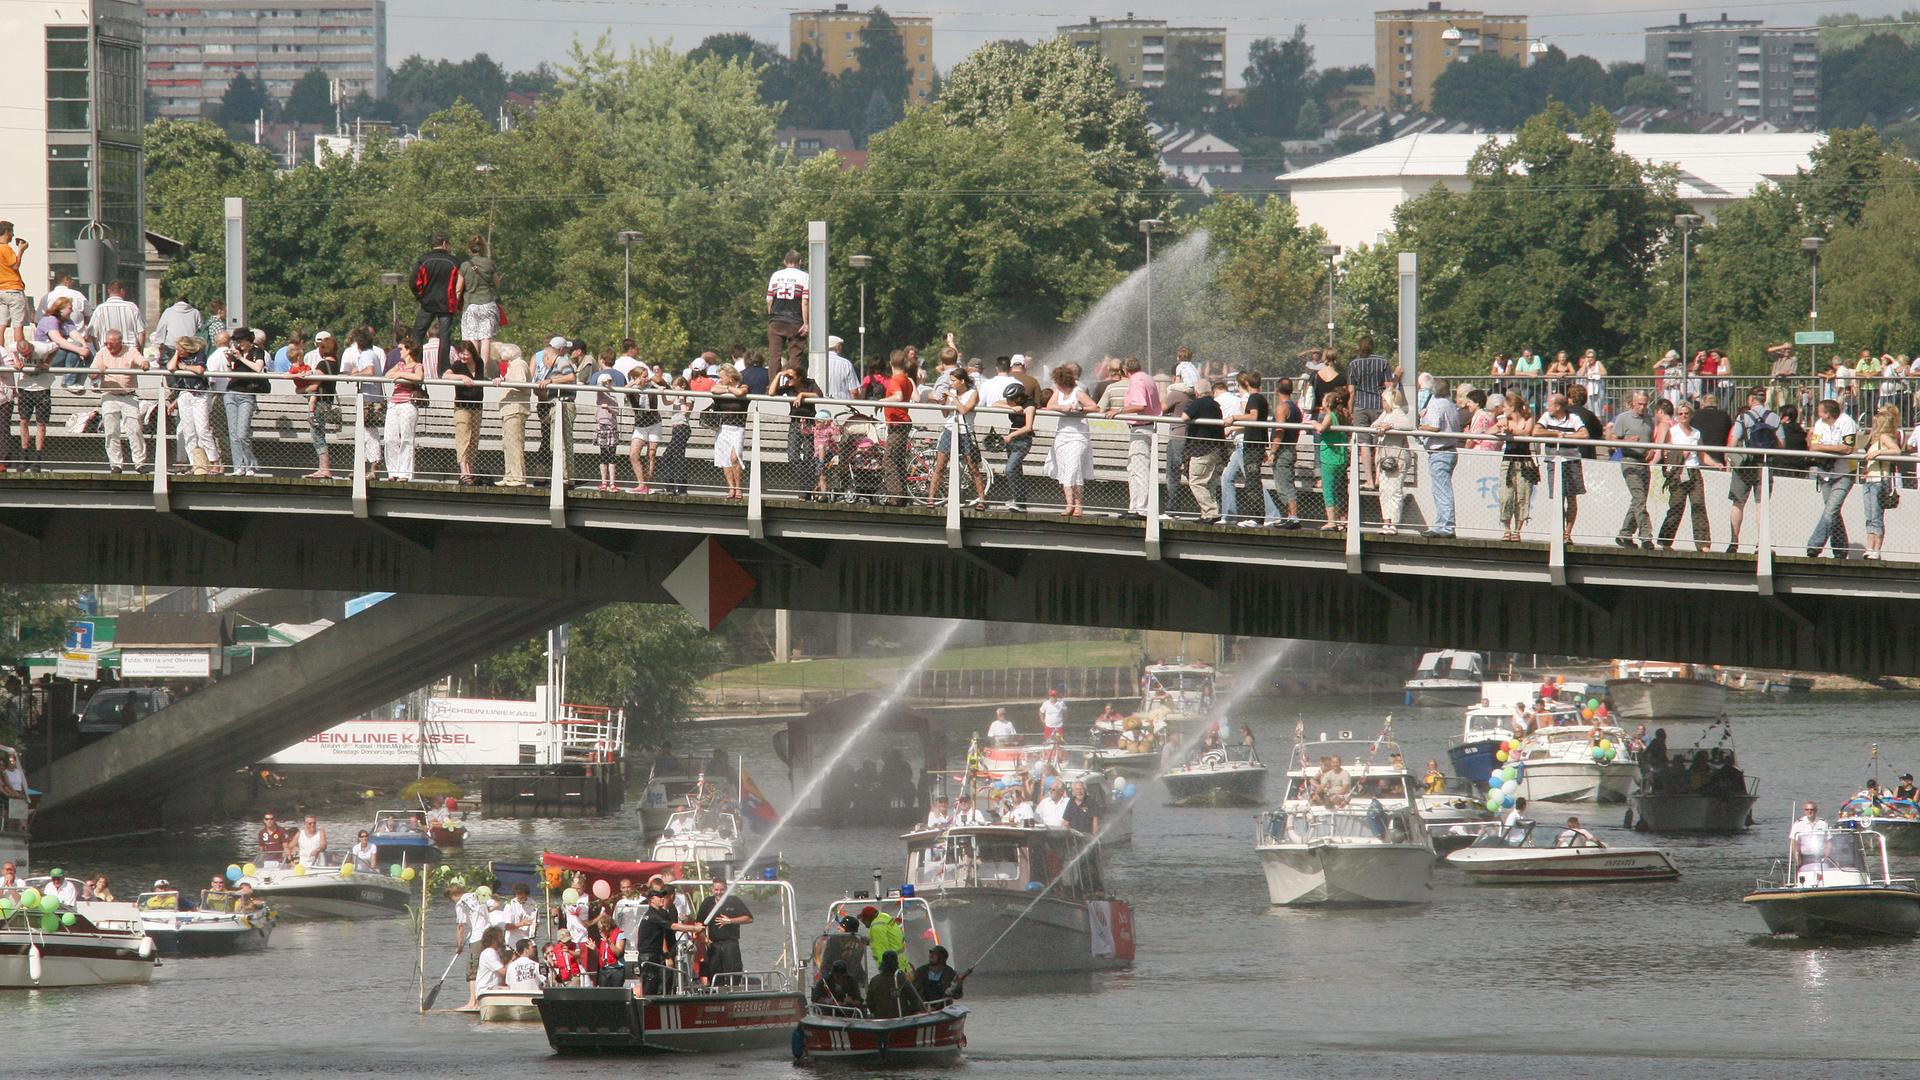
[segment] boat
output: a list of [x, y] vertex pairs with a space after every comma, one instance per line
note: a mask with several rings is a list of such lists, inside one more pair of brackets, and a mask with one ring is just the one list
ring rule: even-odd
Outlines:
[[1665, 853], [1652, 847], [1610, 847], [1582, 829], [1539, 829], [1533, 820], [1521, 819], [1503, 828], [1488, 831], [1471, 845], [1446, 856], [1446, 864], [1464, 871], [1473, 882], [1487, 884], [1556, 883], [1589, 883], [1669, 880], [1679, 878], [1679, 871]]
[[1640, 721], [1711, 720], [1724, 715], [1728, 689], [1711, 669], [1689, 664], [1619, 660], [1613, 666], [1613, 676], [1607, 680], [1606, 687], [1614, 715], [1619, 719]]
[[[791, 1046], [796, 1026], [806, 1010], [802, 962], [795, 925], [793, 889], [784, 879], [729, 881], [729, 894], [742, 896], [753, 906], [757, 924], [776, 921], [782, 927], [777, 958], [764, 968], [716, 976], [708, 987], [689, 979], [684, 968], [665, 968], [658, 974], [666, 980], [666, 994], [643, 995], [639, 980], [620, 987], [565, 988], [548, 987], [532, 1000], [552, 1048], [560, 1054], [639, 1054], [743, 1051]], [[708, 887], [705, 881], [673, 880], [674, 889], [697, 892]]]
[[1775, 861], [1771, 876], [1757, 880], [1755, 887], [1742, 901], [1758, 910], [1769, 932], [1811, 938], [1858, 936], [1911, 936], [1920, 932], [1920, 892], [1913, 879], [1890, 876], [1885, 838], [1875, 830], [1846, 827], [1828, 827], [1823, 824], [1789, 837], [1786, 863]]
[[1465, 711], [1461, 736], [1447, 750], [1450, 766], [1455, 775], [1475, 784], [1486, 785], [1492, 772], [1505, 764], [1497, 757], [1503, 745], [1512, 742], [1519, 731], [1546, 723], [1555, 725], [1579, 722], [1581, 712], [1570, 700], [1562, 699], [1555, 684], [1536, 684], [1528, 682], [1490, 682], [1483, 685], [1484, 697]]
[[1920, 806], [1910, 800], [1896, 798], [1890, 795], [1873, 795], [1863, 792], [1843, 803], [1837, 814], [1837, 823], [1843, 826], [1871, 830], [1883, 837], [1885, 847], [1888, 852], [1905, 855], [1920, 854]]
[[1497, 822], [1497, 815], [1487, 810], [1484, 799], [1476, 786], [1462, 777], [1442, 777], [1438, 791], [1432, 790], [1424, 779], [1415, 789], [1416, 808], [1427, 830], [1436, 855], [1444, 855], [1470, 843], [1480, 835], [1488, 824]]
[[164, 957], [193, 957], [227, 955], [263, 948], [268, 943], [275, 920], [271, 909], [263, 906], [249, 911], [234, 911], [232, 893], [209, 894], [203, 891], [197, 907], [180, 907], [180, 893], [170, 890], [143, 892], [135, 899], [141, 927]]
[[[1281, 806], [1258, 815], [1255, 844], [1265, 874], [1271, 902], [1276, 905], [1370, 904], [1422, 904], [1430, 899], [1434, 850], [1413, 796], [1413, 784], [1395, 744], [1385, 737], [1363, 742], [1344, 732], [1339, 740], [1298, 741]], [[1324, 766], [1334, 762], [1352, 781], [1345, 801], [1329, 803], [1319, 790]]]
[[1229, 745], [1209, 750], [1169, 769], [1160, 776], [1175, 806], [1252, 806], [1261, 803], [1268, 768], [1259, 760], [1251, 746]]
[[1485, 659], [1481, 653], [1461, 650], [1441, 650], [1424, 653], [1413, 677], [1404, 684], [1405, 703], [1411, 706], [1468, 706], [1481, 701]]
[[427, 815], [428, 834], [432, 845], [441, 849], [462, 848], [468, 836], [468, 830], [461, 822], [463, 818], [456, 818], [455, 814], [459, 811], [458, 798], [448, 796], [440, 809]]
[[1731, 742], [1729, 722], [1723, 717], [1703, 733], [1702, 739], [1717, 726], [1726, 729], [1718, 745], [1711, 748], [1694, 747], [1672, 753], [1665, 761], [1654, 761], [1644, 750], [1639, 754], [1637, 782], [1629, 801], [1631, 826], [1637, 830], [1670, 833], [1737, 833], [1752, 825], [1751, 813], [1758, 800], [1757, 780], [1739, 771]]
[[1143, 669], [1140, 715], [1159, 726], [1189, 726], [1211, 718], [1218, 672], [1211, 664], [1177, 661], [1173, 663], [1148, 665]]
[[661, 836], [654, 843], [650, 856], [652, 861], [684, 864], [691, 873], [727, 873], [731, 868], [741, 836], [740, 821], [734, 814], [702, 808], [678, 811], [670, 816]]
[[369, 830], [370, 839], [375, 848], [375, 862], [378, 867], [385, 868], [395, 865], [420, 867], [442, 862], [443, 858], [433, 837], [427, 816], [422, 810], [390, 809], [376, 812], [374, 823]]
[[867, 1016], [861, 1008], [813, 1004], [801, 1018], [795, 1044], [799, 1061], [826, 1064], [916, 1066], [951, 1064], [959, 1059], [966, 1045], [965, 1026], [967, 1007], [949, 1001], [918, 1015], [880, 1020]]
[[375, 871], [355, 871], [351, 863], [316, 866], [285, 866], [270, 862], [241, 877], [238, 883], [251, 883], [255, 896], [266, 902], [280, 920], [387, 917], [406, 913], [416, 890], [402, 879]]
[[483, 992], [477, 995], [478, 1016], [481, 1021], [495, 1023], [539, 1023], [540, 1017], [537, 1000], [544, 991], [516, 990], [501, 988]]
[[705, 778], [697, 763], [691, 772], [678, 760], [669, 758], [655, 762], [645, 783], [640, 801], [640, 816], [645, 835], [653, 835], [663, 831], [674, 814], [694, 807], [699, 791], [705, 787]]
[[[957, 966], [988, 974], [1088, 972], [1128, 967], [1135, 957], [1132, 912], [1127, 902], [1110, 894], [1105, 883], [1100, 846], [1092, 838], [1071, 828], [999, 824], [914, 829], [903, 836], [908, 848], [906, 878], [899, 892], [924, 903], [930, 936], [916, 943], [913, 922], [905, 922], [910, 953], [924, 959], [924, 943], [946, 945]], [[845, 905], [876, 903], [856, 896], [840, 902]]]
[[138, 909], [133, 904], [82, 901], [70, 910], [49, 914], [8, 904], [9, 914], [0, 920], [0, 989], [28, 989], [149, 983], [156, 964], [156, 946], [141, 928]]
[[1093, 751], [1090, 762], [1093, 767], [1111, 773], [1118, 773], [1136, 778], [1150, 777], [1159, 771], [1166, 742], [1164, 723], [1157, 728], [1152, 719], [1137, 714], [1123, 718], [1116, 723], [1095, 722], [1091, 731]]
[[1516, 743], [1513, 754], [1524, 767], [1517, 792], [1531, 802], [1573, 802], [1624, 803], [1639, 767], [1624, 731], [1608, 723], [1581, 723], [1575, 726], [1544, 727], [1533, 731]]
[[[968, 753], [974, 777], [1003, 782], [1023, 774], [1044, 776], [1050, 771], [1065, 783], [1084, 782], [1088, 787], [1090, 804], [1100, 819], [1099, 842], [1112, 846], [1131, 844], [1133, 836], [1133, 805], [1137, 795], [1136, 787], [1099, 765], [1099, 750], [1090, 746], [1050, 742], [1016, 744], [982, 748], [975, 744]], [[936, 793], [951, 800], [956, 791], [967, 791], [963, 773], [933, 774], [942, 784]], [[983, 806], [993, 793], [979, 789], [976, 783], [975, 801]]]

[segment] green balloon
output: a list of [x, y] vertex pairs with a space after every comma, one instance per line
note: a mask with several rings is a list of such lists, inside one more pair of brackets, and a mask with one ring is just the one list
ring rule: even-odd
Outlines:
[[56, 932], [60, 927], [60, 921], [58, 916], [53, 914], [46, 914], [42, 916], [41, 927], [43, 932], [48, 933]]
[[38, 907], [41, 895], [36, 888], [29, 886], [20, 893], [20, 903], [23, 908], [34, 908]]
[[75, 925], [77, 921], [77, 917], [74, 913], [68, 912], [60, 916], [60, 922], [63, 927], [71, 927]]
[[4, 920], [10, 917], [13, 911], [13, 903], [11, 899], [0, 895], [0, 920]]
[[51, 914], [57, 912], [60, 906], [60, 901], [58, 897], [53, 895], [43, 895], [40, 899], [40, 908], [44, 913]]

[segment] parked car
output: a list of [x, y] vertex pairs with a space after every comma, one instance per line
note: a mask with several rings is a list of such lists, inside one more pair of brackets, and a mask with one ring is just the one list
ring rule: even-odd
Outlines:
[[172, 703], [172, 695], [168, 690], [159, 688], [109, 688], [97, 691], [88, 701], [80, 716], [78, 730], [83, 741], [89, 741], [113, 734]]

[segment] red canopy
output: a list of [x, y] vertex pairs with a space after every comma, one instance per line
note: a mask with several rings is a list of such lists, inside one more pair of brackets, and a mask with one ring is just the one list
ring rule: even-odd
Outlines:
[[675, 862], [631, 862], [570, 856], [547, 852], [542, 855], [541, 864], [550, 871], [581, 872], [586, 874], [590, 883], [601, 880], [607, 881], [610, 887], [617, 887], [621, 879], [631, 879], [638, 885], [656, 873], [671, 880], [679, 878], [682, 864]]

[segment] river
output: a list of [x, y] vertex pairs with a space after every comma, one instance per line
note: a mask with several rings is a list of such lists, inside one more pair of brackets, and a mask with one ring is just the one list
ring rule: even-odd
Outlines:
[[[1906, 942], [1813, 946], [1769, 938], [1738, 898], [1783, 850], [1796, 799], [1815, 798], [1826, 814], [1867, 778], [1869, 744], [1881, 743], [1883, 783], [1920, 763], [1910, 697], [1735, 699], [1741, 765], [1760, 782], [1759, 826], [1740, 837], [1660, 840], [1684, 873], [1678, 882], [1596, 886], [1475, 887], [1440, 869], [1431, 905], [1398, 910], [1272, 909], [1252, 846], [1252, 811], [1168, 808], [1157, 783], [1144, 780], [1134, 843], [1108, 858], [1108, 882], [1134, 904], [1139, 957], [1131, 971], [1027, 986], [978, 977], [969, 987], [969, 1062], [1002, 1076], [1493, 1077], [1916, 1075], [1920, 1041], [1907, 981], [1920, 971], [1920, 946]], [[0, 995], [0, 1044], [9, 1075], [196, 1076], [327, 1074], [457, 1077], [616, 1075], [636, 1069], [632, 1062], [555, 1059], [536, 1026], [481, 1025], [462, 1014], [417, 1015], [413, 941], [406, 918], [373, 922], [283, 924], [266, 951], [241, 957], [165, 962], [150, 986]], [[1243, 708], [1271, 765], [1284, 762], [1296, 716], [1314, 733], [1344, 729], [1371, 735], [1388, 709], [1415, 772], [1458, 731], [1457, 713], [1404, 709], [1384, 699], [1251, 700]], [[35, 852], [36, 867], [111, 873], [123, 895], [158, 876], [196, 883], [228, 864], [251, 822], [169, 837]], [[825, 903], [869, 883], [874, 866], [896, 883], [904, 856], [892, 830], [794, 828], [775, 845], [792, 865], [808, 935]], [[471, 822], [470, 856], [527, 860], [543, 849], [616, 858], [641, 856], [632, 817], [590, 820]], [[766, 793], [784, 809], [786, 773], [771, 753], [768, 728], [706, 729], [677, 741], [740, 750]], [[661, 1062], [677, 1076], [798, 1076], [782, 1052]], [[1609, 842], [1630, 842], [1619, 808], [1575, 808]], [[453, 933], [446, 906], [434, 912], [431, 975], [445, 963]], [[344, 814], [324, 818], [336, 845], [361, 823]], [[1667, 725], [1675, 749], [1693, 741], [1685, 725]], [[953, 723], [956, 744], [982, 722]], [[456, 1004], [464, 990], [450, 984], [440, 1003]], [[755, 928], [747, 931], [748, 967], [754, 966]]]

